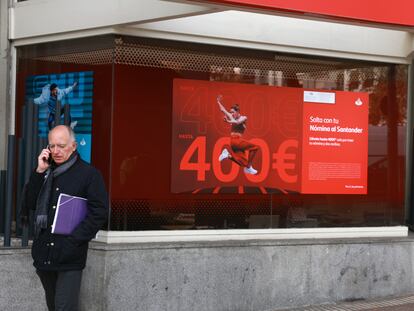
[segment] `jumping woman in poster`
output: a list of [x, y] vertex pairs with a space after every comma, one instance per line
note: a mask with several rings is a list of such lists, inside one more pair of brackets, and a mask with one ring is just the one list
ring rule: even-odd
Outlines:
[[[223, 161], [225, 159], [230, 159], [242, 167], [244, 167], [244, 172], [247, 174], [257, 174], [257, 170], [252, 167], [252, 162], [259, 148], [258, 146], [247, 141], [242, 138], [244, 132], [246, 127], [247, 116], [240, 115], [240, 109], [238, 103], [232, 106], [229, 112], [227, 111], [222, 103], [222, 95], [217, 95], [217, 101], [219, 108], [224, 115], [224, 121], [231, 125], [230, 144], [231, 150], [223, 149], [219, 157], [219, 161]], [[248, 153], [246, 158], [246, 152]]]

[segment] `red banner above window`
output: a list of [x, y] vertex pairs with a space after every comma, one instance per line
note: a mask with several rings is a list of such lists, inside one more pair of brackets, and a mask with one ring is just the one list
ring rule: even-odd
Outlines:
[[240, 7], [246, 7], [270, 10], [272, 11], [287, 12], [303, 15], [307, 15], [312, 14], [328, 18], [384, 24], [389, 25], [414, 27], [414, 1], [410, 0], [399, 0], [389, 1], [367, 0], [363, 1], [357, 0], [349, 0], [345, 1], [333, 0], [276, 0], [206, 0], [205, 2], [209, 2], [226, 5], [232, 5]]

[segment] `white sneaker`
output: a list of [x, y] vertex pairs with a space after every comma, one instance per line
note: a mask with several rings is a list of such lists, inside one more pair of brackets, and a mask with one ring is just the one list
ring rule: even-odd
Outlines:
[[251, 165], [250, 167], [246, 167], [245, 166], [244, 171], [246, 174], [250, 174], [254, 175], [257, 174], [257, 170], [255, 170]]
[[227, 149], [223, 149], [221, 155], [220, 153], [219, 160], [220, 162], [229, 157], [230, 154], [228, 150]]
[[70, 126], [72, 130], [73, 129], [74, 129], [78, 122], [79, 121], [75, 121], [71, 122]]

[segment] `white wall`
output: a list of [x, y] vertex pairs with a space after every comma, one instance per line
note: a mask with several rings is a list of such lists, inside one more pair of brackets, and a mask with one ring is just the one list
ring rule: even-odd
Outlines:
[[159, 33], [172, 37], [176, 36], [184, 39], [189, 36], [189, 40], [211, 42], [215, 41], [219, 44], [247, 47], [285, 52], [301, 53], [328, 56], [392, 62], [397, 63], [408, 63], [408, 57], [413, 49], [413, 36], [409, 32], [361, 26], [349, 25], [328, 22], [237, 11], [227, 11], [204, 15], [138, 25], [128, 27], [149, 35], [160, 36]]
[[167, 2], [158, 0], [49, 0], [32, 0], [16, 3], [10, 11], [11, 19], [10, 38], [14, 40], [54, 34], [72, 32], [112, 26], [151, 21], [160, 20], [173, 17], [178, 17], [202, 13], [211, 11], [211, 9], [202, 6]]
[[409, 54], [414, 50], [413, 35], [407, 31], [382, 29], [364, 26], [351, 25], [239, 11], [220, 11], [217, 7], [196, 5], [156, 0], [30, 0], [18, 3], [10, 10], [11, 18], [10, 37], [17, 45], [89, 35], [108, 33], [123, 33], [131, 35], [197, 42], [296, 53], [398, 63], [409, 63]]

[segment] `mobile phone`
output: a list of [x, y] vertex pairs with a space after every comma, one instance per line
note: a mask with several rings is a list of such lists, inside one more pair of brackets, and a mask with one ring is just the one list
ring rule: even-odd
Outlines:
[[52, 163], [52, 158], [50, 154], [49, 153], [49, 157], [48, 158], [44, 157], [43, 156], [43, 161], [47, 162], [49, 165]]
[[[52, 163], [52, 159], [51, 152], [50, 152], [48, 158], [45, 157], [42, 159], [50, 165]], [[50, 151], [50, 149], [51, 148], [47, 147], [49, 150]]]
[[47, 157], [47, 163], [50, 165], [52, 162], [52, 157], [50, 152], [48, 159]]

